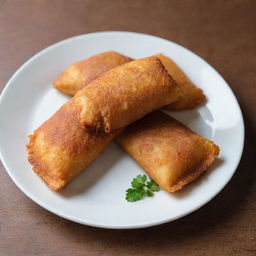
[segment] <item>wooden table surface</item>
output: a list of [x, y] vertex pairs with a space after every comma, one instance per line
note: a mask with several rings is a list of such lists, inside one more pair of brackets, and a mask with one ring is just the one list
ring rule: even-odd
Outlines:
[[42, 208], [26, 197], [14, 184], [0, 164], [0, 255], [68, 255], [176, 255], [256, 255], [256, 186], [255, 182], [256, 160], [256, 140], [255, 136], [256, 122], [256, 1], [252, 0], [212, 0], [158, 1], [150, 0], [132, 1], [116, 0], [112, 1], [102, 0], [80, 1], [34, 0], [0, 0], [0, 90], [2, 90], [10, 77], [19, 66], [30, 57], [42, 49], [60, 40], [76, 35], [96, 31], [115, 30], [134, 31], [156, 35], [176, 42], [186, 47], [202, 57], [217, 69], [224, 77], [235, 93], [240, 103], [245, 120], [246, 136], [244, 153], [240, 164], [233, 178], [221, 193], [209, 203], [196, 212], [176, 221], [156, 227], [137, 230], [108, 230], [79, 225], [58, 217]]

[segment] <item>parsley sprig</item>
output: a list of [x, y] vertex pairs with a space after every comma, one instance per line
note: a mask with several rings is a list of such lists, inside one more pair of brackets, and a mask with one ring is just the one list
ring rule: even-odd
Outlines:
[[159, 185], [154, 181], [151, 178], [149, 182], [146, 175], [139, 175], [131, 181], [131, 188], [127, 189], [126, 192], [126, 199], [128, 202], [132, 202], [140, 200], [146, 196], [151, 197], [153, 197], [155, 192], [159, 191], [160, 189]]

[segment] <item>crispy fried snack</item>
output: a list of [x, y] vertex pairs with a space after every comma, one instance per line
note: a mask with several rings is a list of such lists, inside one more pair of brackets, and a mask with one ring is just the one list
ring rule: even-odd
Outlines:
[[70, 95], [74, 95], [78, 91], [95, 79], [107, 71], [113, 68], [123, 64], [132, 60], [131, 58], [127, 57], [116, 52], [110, 51], [111, 52], [106, 52], [96, 55], [84, 60], [78, 62], [68, 67], [55, 81], [53, 85], [55, 88], [66, 94]]
[[176, 63], [169, 58], [162, 54], [155, 55], [159, 58], [165, 67], [176, 82], [178, 86], [182, 89], [183, 93], [183, 95], [175, 102], [165, 107], [165, 109], [170, 110], [186, 110], [191, 109], [201, 104], [206, 101], [206, 98], [201, 89], [197, 88], [183, 72], [176, 64]]
[[75, 105], [72, 99], [61, 108], [49, 119], [36, 130], [32, 136], [31, 134], [29, 144], [27, 145], [28, 157], [29, 162], [33, 165], [33, 169], [46, 183], [52, 190], [59, 190], [66, 186], [71, 180], [85, 168], [102, 152], [117, 133], [117, 131], [110, 134], [94, 134], [83, 127], [79, 120], [80, 107]]
[[213, 163], [219, 152], [219, 147], [212, 142], [201, 136], [193, 132], [186, 126], [160, 111], [156, 111], [140, 120], [128, 126], [124, 132], [117, 136], [117, 141], [130, 156], [134, 158], [137, 162], [146, 172], [153, 179], [164, 189], [169, 192], [174, 192], [180, 190], [187, 184], [196, 179]]
[[[73, 95], [80, 90], [86, 86], [92, 81], [111, 69], [128, 62], [133, 60], [133, 59], [115, 52], [106, 52], [96, 55], [82, 61], [76, 63], [67, 68], [55, 81], [53, 86], [57, 89], [66, 94]], [[175, 102], [167, 106], [166, 105], [166, 109], [173, 110], [182, 110], [191, 109], [205, 102], [206, 98], [201, 89], [197, 88], [183, 72], [175, 63], [175, 62], [168, 57], [162, 54], [158, 54], [154, 56], [156, 56], [159, 58], [169, 73], [174, 79], [183, 92], [183, 96]]]
[[141, 118], [147, 114], [153, 111], [177, 100], [182, 93], [180, 89], [164, 67], [160, 60], [153, 56], [129, 62], [113, 69], [112, 69], [93, 81], [83, 89], [78, 92], [74, 97], [75, 104], [81, 108], [80, 115], [80, 120], [83, 125], [93, 130], [101, 130], [108, 133], [114, 130], [125, 126]]
[[[54, 190], [59, 190], [68, 184], [68, 182], [90, 164], [104, 149], [119, 131], [117, 128], [121, 127], [137, 119], [161, 105], [174, 100], [180, 92], [176, 85], [163, 66], [158, 58], [154, 57], [144, 59], [132, 62], [127, 66], [121, 66], [109, 71], [86, 87], [78, 93], [33, 133], [27, 146], [28, 154], [28, 158], [33, 167], [34, 171]], [[88, 117], [99, 122], [99, 125], [107, 125], [108, 134], [102, 131], [99, 133], [94, 133], [85, 125]], [[121, 86], [124, 84], [128, 86]]]

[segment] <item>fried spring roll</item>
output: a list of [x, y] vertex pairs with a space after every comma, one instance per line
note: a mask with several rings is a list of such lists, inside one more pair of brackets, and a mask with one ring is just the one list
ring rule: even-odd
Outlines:
[[75, 63], [66, 69], [54, 82], [53, 86], [64, 93], [72, 96], [87, 85], [92, 81], [104, 73], [109, 70], [132, 60], [131, 58], [127, 57], [116, 52], [110, 51], [111, 52], [106, 52], [96, 55], [84, 60]]
[[117, 131], [110, 134], [94, 134], [83, 127], [79, 120], [79, 115], [80, 111], [79, 107], [75, 105], [72, 99], [61, 108], [49, 119], [38, 128], [30, 138], [29, 144], [27, 145], [28, 157], [29, 162], [33, 165], [33, 169], [46, 183], [52, 190], [59, 190], [63, 188], [78, 174], [85, 168], [102, 152], [117, 133]]
[[[121, 66], [107, 73], [95, 83], [88, 86], [82, 90], [77, 94], [54, 114], [54, 115], [38, 128], [30, 138], [30, 142], [27, 146], [29, 162], [33, 165], [33, 170], [54, 190], [59, 190], [66, 186], [70, 181], [93, 161], [104, 149], [120, 130], [111, 131], [107, 134], [103, 132], [99, 133], [94, 133], [84, 125], [87, 115], [91, 116], [100, 114], [100, 122], [102, 117], [106, 119], [111, 128], [117, 128], [122, 126], [116, 124], [116, 118], [127, 121], [133, 120], [150, 111], [152, 107], [158, 106], [159, 101], [167, 101], [174, 99], [180, 92], [158, 58], [153, 57], [136, 61], [124, 69]], [[151, 90], [146, 89], [151, 86], [155, 89], [156, 93]], [[122, 83], [127, 84], [123, 89]], [[153, 102], [147, 103], [146, 99]], [[123, 119], [123, 115], [129, 115]], [[146, 107], [142, 105], [146, 103]]]
[[117, 136], [117, 141], [130, 156], [134, 158], [137, 162], [145, 171], [153, 179], [164, 189], [169, 192], [174, 192], [179, 190], [184, 186], [199, 177], [213, 162], [219, 153], [219, 149], [217, 145], [203, 137], [195, 133], [181, 123], [160, 111], [157, 111], [128, 126], [124, 132]]
[[[109, 70], [125, 63], [134, 60], [130, 58], [115, 52], [106, 52], [94, 56], [85, 60], [76, 63], [67, 68], [55, 81], [53, 86], [57, 89], [66, 94], [73, 95], [81, 89], [88, 85], [91, 81], [97, 78], [105, 72], [109, 71]], [[154, 56], [156, 56], [160, 59], [171, 76], [173, 77], [177, 84], [182, 90], [184, 92], [182, 97], [175, 102], [167, 106], [166, 109], [173, 110], [182, 110], [191, 109], [205, 102], [206, 98], [201, 89], [197, 88], [176, 64], [173, 60], [163, 54], [159, 54]]]
[[162, 54], [157, 54], [159, 55], [156, 55], [161, 61], [170, 74], [176, 82], [178, 86], [182, 89], [183, 93], [183, 95], [175, 102], [165, 107], [165, 109], [170, 110], [186, 110], [191, 109], [205, 102], [206, 98], [202, 90], [196, 87], [191, 81], [184, 73], [176, 64], [176, 63], [169, 58]]
[[81, 108], [80, 115], [80, 119], [84, 126], [94, 130], [102, 130], [108, 133], [112, 131], [125, 126], [141, 118], [147, 114], [153, 111], [177, 100], [180, 96], [182, 92], [164, 67], [160, 60], [153, 56], [129, 62], [113, 69], [112, 69], [93, 81], [83, 89], [78, 92], [74, 97], [75, 104]]

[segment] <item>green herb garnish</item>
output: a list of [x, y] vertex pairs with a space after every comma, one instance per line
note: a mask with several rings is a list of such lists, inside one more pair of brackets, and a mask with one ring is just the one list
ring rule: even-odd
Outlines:
[[145, 175], [139, 175], [131, 181], [131, 188], [127, 189], [126, 192], [126, 199], [128, 202], [132, 202], [140, 200], [146, 196], [151, 197], [153, 197], [155, 192], [159, 191], [160, 189], [159, 185], [154, 181], [151, 178], [150, 181], [147, 181], [147, 176]]

